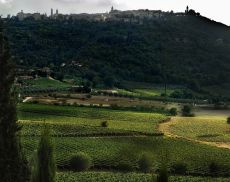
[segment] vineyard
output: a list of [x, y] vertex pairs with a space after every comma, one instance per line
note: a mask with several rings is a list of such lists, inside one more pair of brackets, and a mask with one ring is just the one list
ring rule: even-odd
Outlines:
[[[131, 170], [136, 171], [138, 170], [138, 165], [137, 163], [138, 159], [142, 153], [148, 153], [153, 159], [153, 167], [154, 165], [156, 170], [166, 150], [169, 154], [168, 159], [167, 159], [169, 167], [176, 163], [183, 162], [187, 164], [189, 174], [208, 174], [209, 170], [208, 165], [213, 161], [218, 163], [221, 167], [221, 172], [224, 176], [230, 173], [230, 155], [229, 151], [205, 145], [195, 144], [191, 142], [173, 139], [165, 139], [161, 137], [131, 137], [97, 138], [91, 138], [85, 137], [81, 138], [77, 137], [65, 137], [61, 138], [55, 137], [54, 141], [56, 148], [56, 153], [57, 163], [59, 167], [68, 166], [69, 159], [78, 152], [86, 152], [93, 160], [94, 168], [99, 169], [119, 169], [119, 166], [124, 163], [128, 164]], [[27, 156], [30, 156], [31, 154], [36, 148], [38, 141], [38, 137], [23, 137], [23, 144]]]
[[[128, 132], [132, 134], [135, 132], [141, 134], [155, 134], [160, 132], [157, 129], [157, 124], [161, 121], [165, 120], [169, 117], [162, 114], [152, 113], [146, 113], [126, 111], [108, 110], [110, 109], [94, 108], [81, 107], [63, 106], [40, 105], [30, 104], [23, 104], [18, 107], [18, 113], [20, 121], [25, 125], [25, 129], [21, 132], [28, 133], [32, 128], [34, 134], [34, 128], [38, 128], [45, 122], [51, 126], [51, 128], [54, 128], [54, 133], [61, 130], [64, 135], [72, 133], [71, 130], [75, 133], [81, 133], [81, 132], [90, 134], [95, 132], [110, 133], [125, 133], [125, 136]], [[105, 128], [100, 127], [101, 121], [107, 121], [109, 125]], [[73, 130], [64, 129], [66, 128], [70, 128], [70, 126]], [[79, 130], [75, 130], [76, 126]], [[38, 133], [40, 131], [35, 129]]]
[[[93, 162], [92, 170], [102, 171], [107, 170], [118, 171], [122, 172], [124, 166], [131, 172], [139, 172], [140, 170], [138, 163], [139, 158], [142, 154], [146, 154], [151, 157], [152, 161], [153, 171], [156, 173], [163, 158], [167, 161], [167, 166], [170, 171], [175, 164], [185, 163], [187, 170], [186, 175], [210, 175], [210, 165], [213, 161], [218, 167], [218, 176], [229, 176], [230, 172], [230, 154], [228, 150], [200, 144], [180, 139], [172, 139], [164, 137], [162, 133], [158, 131], [158, 126], [161, 122], [169, 120], [169, 116], [157, 113], [116, 110], [101, 108], [66, 106], [43, 105], [37, 104], [19, 104], [18, 111], [19, 122], [23, 127], [21, 132], [24, 151], [29, 160], [37, 146], [40, 136], [40, 132], [45, 123], [51, 130], [52, 137], [55, 148], [55, 153], [57, 164], [59, 170], [68, 169], [70, 165], [70, 160], [76, 153], [83, 152], [90, 156]], [[78, 175], [74, 173], [64, 173], [58, 173], [58, 181], [73, 181], [85, 179], [84, 181], [107, 181], [111, 179], [115, 181], [141, 181], [151, 181], [154, 177], [149, 174], [132, 173], [128, 174], [118, 173], [81, 173]], [[172, 177], [170, 181], [199, 181], [200, 178], [181, 177]], [[100, 123], [107, 122], [109, 126], [103, 127]], [[218, 179], [215, 181], [220, 181], [223, 179]], [[184, 132], [191, 132], [185, 130]]]
[[230, 127], [228, 123], [227, 125], [226, 118], [227, 117], [196, 117], [194, 118], [177, 118], [177, 119], [169, 128], [170, 132], [178, 136], [182, 136], [182, 137], [191, 139], [196, 140], [211, 142], [222, 142], [229, 143], [230, 141]]
[[[69, 172], [67, 173], [58, 173], [57, 178], [57, 182], [80, 182], [84, 181], [89, 182], [97, 182], [99, 181], [108, 182], [153, 182], [156, 177], [157, 176], [149, 174], [131, 173], [119, 173], [101, 172], [97, 172], [75, 173]], [[230, 180], [226, 178], [222, 178], [194, 177], [188, 176], [184, 177], [180, 176], [174, 176], [170, 177], [169, 182], [227, 182]]]

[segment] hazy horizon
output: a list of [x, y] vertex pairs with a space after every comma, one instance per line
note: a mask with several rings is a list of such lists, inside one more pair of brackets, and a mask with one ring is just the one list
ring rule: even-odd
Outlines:
[[8, 14], [15, 15], [22, 10], [29, 13], [36, 12], [45, 13], [50, 14], [50, 8], [58, 9], [60, 13], [67, 14], [76, 13], [99, 13], [108, 12], [113, 5], [115, 9], [123, 10], [146, 9], [156, 10], [169, 11], [173, 10], [175, 12], [184, 12], [187, 5], [191, 8], [202, 14], [202, 15], [225, 24], [230, 25], [229, 13], [228, 8], [230, 3], [226, 0], [222, 0], [222, 3], [217, 2], [219, 1], [214, 0], [211, 2], [207, 0], [202, 0], [202, 2], [198, 0], [142, 0], [141, 2], [138, 0], [129, 1], [125, 0], [40, 0], [38, 4], [35, 0], [20, 0], [20, 2], [15, 0], [0, 0], [0, 14], [4, 16]]

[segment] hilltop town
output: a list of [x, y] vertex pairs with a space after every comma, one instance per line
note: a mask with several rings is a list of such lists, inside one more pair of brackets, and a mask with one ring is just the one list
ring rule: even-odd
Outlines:
[[87, 14], [88, 13], [74, 14], [60, 14], [58, 8], [54, 13], [54, 9], [51, 9], [50, 15], [38, 13], [39, 12], [33, 13], [25, 13], [22, 9], [16, 16], [12, 16], [8, 15], [6, 19], [17, 19], [20, 21], [22, 21], [29, 18], [29, 19], [33, 19], [37, 21], [40, 20], [50, 19], [59, 20], [79, 20], [100, 21], [120, 21], [138, 23], [143, 23], [143, 20], [152, 20], [163, 19], [170, 15], [182, 16], [186, 14], [187, 13], [194, 13], [194, 10], [189, 10], [188, 6], [185, 11], [186, 12], [175, 13], [172, 11], [164, 12], [160, 10], [150, 10], [146, 9], [132, 10], [123, 11], [115, 9], [112, 6], [109, 12], [105, 13]]

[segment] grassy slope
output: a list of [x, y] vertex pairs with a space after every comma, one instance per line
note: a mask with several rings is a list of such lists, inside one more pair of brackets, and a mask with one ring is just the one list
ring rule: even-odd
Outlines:
[[26, 81], [26, 85], [27, 84], [32, 88], [44, 89], [47, 88], [62, 88], [69, 87], [70, 85], [70, 84], [56, 80], [54, 80], [47, 78], [38, 78], [34, 80], [30, 80]]
[[[165, 92], [164, 87], [162, 84], [153, 84], [147, 83], [133, 82], [129, 82], [125, 81], [127, 82], [122, 82], [122, 86], [127, 89], [118, 89], [118, 92], [122, 94], [132, 95], [138, 97], [147, 97], [160, 96]], [[179, 86], [168, 85], [167, 90], [167, 94], [170, 95], [173, 91], [183, 89], [181, 88], [183, 87]]]

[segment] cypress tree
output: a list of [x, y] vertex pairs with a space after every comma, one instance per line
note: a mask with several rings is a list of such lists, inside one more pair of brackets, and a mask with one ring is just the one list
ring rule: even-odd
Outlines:
[[34, 164], [37, 165], [35, 168], [35, 172], [34, 176], [38, 176], [34, 178], [35, 180], [31, 182], [53, 182], [55, 181], [56, 169], [56, 165], [54, 157], [54, 150], [52, 142], [50, 138], [50, 130], [45, 126], [44, 130], [42, 132], [41, 138], [39, 144], [37, 154], [37, 162]]
[[14, 82], [15, 78], [15, 74], [13, 65], [11, 62], [11, 57], [9, 53], [9, 47], [8, 49], [7, 39], [3, 35], [3, 23], [0, 17], [0, 181], [9, 182], [24, 182], [28, 181], [28, 170], [26, 161], [22, 154], [20, 141], [19, 136], [19, 132], [21, 128], [18, 124], [17, 121], [16, 105], [15, 96], [12, 86]]

